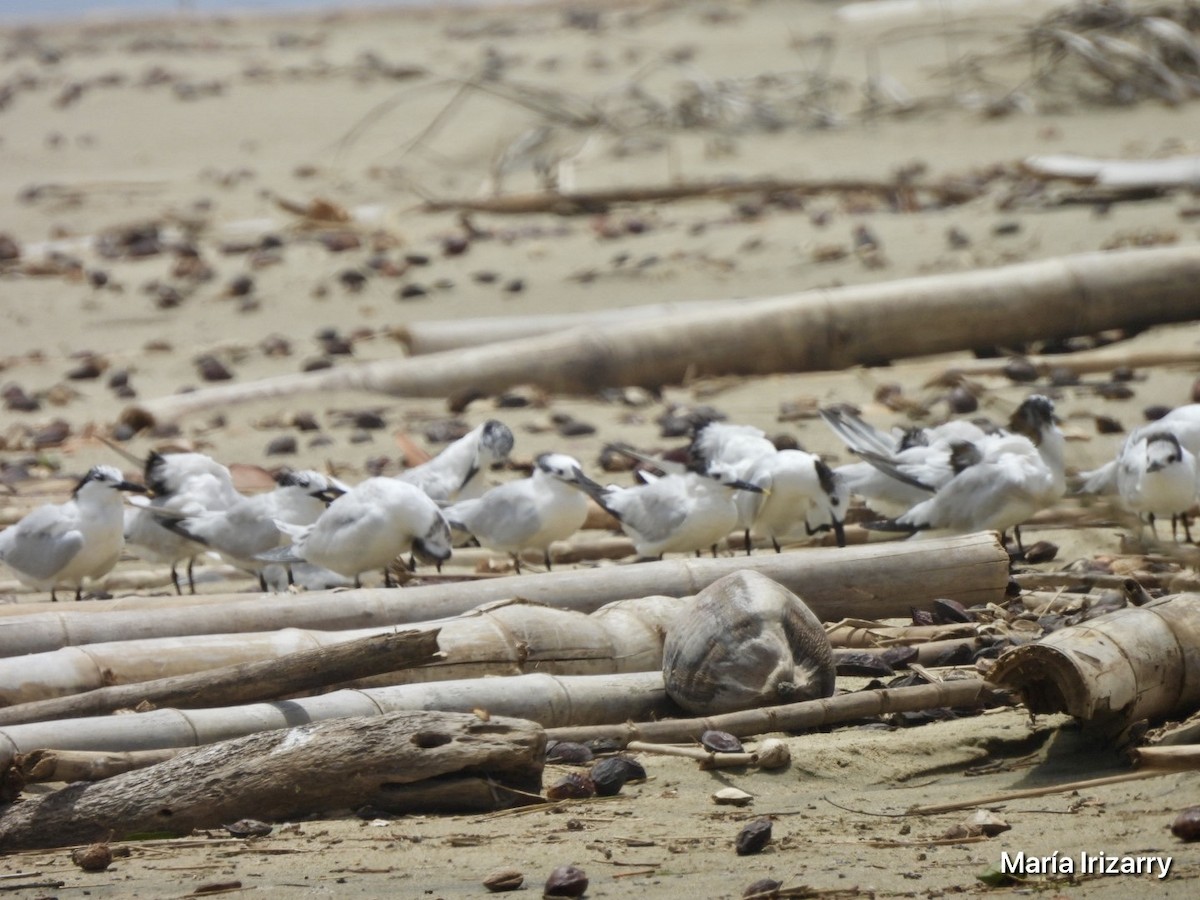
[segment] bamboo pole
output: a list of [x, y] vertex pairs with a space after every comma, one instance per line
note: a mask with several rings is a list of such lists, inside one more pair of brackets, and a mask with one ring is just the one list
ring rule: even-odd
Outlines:
[[552, 726], [574, 723], [611, 723], [677, 714], [678, 709], [667, 697], [660, 672], [599, 676], [557, 676], [536, 674], [497, 678], [481, 678], [357, 690], [345, 689], [314, 697], [228, 707], [185, 710], [167, 708], [129, 715], [102, 716], [22, 724], [0, 728], [0, 772], [19, 754], [43, 749], [121, 752], [197, 746], [258, 732], [336, 718], [374, 716], [404, 710], [478, 711], [483, 715], [516, 716]]
[[[421, 624], [435, 636], [417, 640], [427, 651], [419, 656], [398, 645], [392, 653], [377, 652], [380, 641], [391, 641], [392, 627], [330, 632], [286, 628], [277, 632], [179, 636], [99, 643], [0, 659], [0, 705], [0, 724], [103, 713], [145, 702], [193, 708], [279, 697], [334, 685], [361, 687], [536, 672], [579, 675], [661, 670], [664, 631], [691, 598], [659, 597], [614, 602], [589, 615], [516, 601], [490, 604], [458, 617]], [[294, 678], [269, 680], [280, 665], [295, 670]], [[244, 680], [238, 670], [247, 670], [254, 683]]]
[[728, 732], [738, 737], [749, 737], [777, 731], [794, 731], [831, 725], [866, 717], [944, 707], [971, 707], [977, 703], [984, 682], [972, 677], [958, 680], [907, 687], [854, 692], [821, 699], [699, 718], [633, 722], [616, 725], [571, 725], [547, 728], [547, 738], [563, 741], [585, 741], [597, 739], [614, 739], [626, 745], [631, 741], [669, 744], [697, 741], [704, 731], [712, 729]]
[[716, 559], [678, 559], [632, 565], [523, 575], [466, 583], [398, 589], [370, 589], [274, 596], [238, 594], [233, 601], [211, 606], [160, 607], [150, 616], [143, 611], [81, 612], [77, 608], [88, 604], [59, 604], [61, 611], [0, 618], [0, 657], [22, 655], [89, 643], [191, 634], [216, 634], [274, 630], [284, 626], [336, 630], [406, 624], [455, 615], [489, 602], [518, 597], [557, 608], [591, 612], [614, 600], [654, 595], [691, 596], [721, 577], [739, 569], [754, 569], [802, 596], [821, 621], [850, 617], [871, 618], [903, 615], [938, 598], [953, 598], [968, 606], [1002, 601], [1008, 578], [1008, 557], [993, 532], [948, 537]]
[[144, 768], [169, 760], [182, 751], [176, 748], [125, 752], [70, 751], [62, 750], [38, 750], [16, 756], [13, 763], [25, 784], [52, 782], [98, 781], [126, 772]]
[[[438, 628], [371, 635], [330, 646], [321, 646], [268, 659], [217, 667], [205, 658], [202, 667], [190, 673], [131, 683], [122, 670], [114, 672], [111, 666], [97, 672], [97, 683], [92, 688], [50, 698], [17, 703], [0, 708], [0, 725], [97, 715], [145, 704], [180, 707], [214, 706], [271, 699], [385, 672], [394, 672], [434, 661], [438, 654]], [[131, 654], [118, 650], [112, 664]], [[44, 682], [36, 682], [44, 695], [49, 693]], [[99, 686], [104, 682], [116, 679], [121, 683]]]
[[988, 679], [999, 686], [1018, 691], [1032, 714], [1065, 712], [1103, 733], [1117, 733], [1140, 719], [1188, 715], [1200, 707], [1200, 594], [1177, 594], [1155, 600], [1138, 607], [1127, 607], [1054, 632], [1036, 643], [1020, 646], [1002, 655], [988, 673]]
[[483, 720], [470, 714], [403, 712], [377, 717], [332, 721], [251, 735], [183, 753], [166, 762], [95, 783], [76, 783], [51, 794], [29, 797], [0, 811], [0, 850], [7, 852], [124, 838], [138, 832], [166, 832], [179, 835], [248, 817], [277, 821], [374, 804], [380, 798], [395, 810], [397, 789], [434, 778], [443, 784], [463, 775], [490, 780], [493, 787], [491, 809], [520, 805], [540, 789], [545, 742], [543, 729], [528, 721], [500, 718]]
[[[404, 396], [441, 396], [481, 387], [492, 393], [520, 384], [534, 384], [555, 392], [589, 393], [617, 385], [652, 386], [682, 382], [686, 376], [825, 370], [971, 348], [1189, 320], [1197, 316], [1194, 286], [1200, 278], [1200, 247], [1186, 246], [1082, 254], [983, 270], [805, 292], [665, 318], [575, 330], [413, 358], [381, 361], [205, 389], [148, 400], [138, 407], [152, 418], [167, 420], [208, 409], [310, 391], [365, 390]], [[939, 328], [912, 328], [915, 321], [937, 321]]]

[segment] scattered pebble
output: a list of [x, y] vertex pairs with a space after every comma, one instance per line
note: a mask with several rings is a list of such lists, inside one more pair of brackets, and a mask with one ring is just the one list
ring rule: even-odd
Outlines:
[[545, 793], [547, 799], [553, 802], [568, 799], [587, 799], [595, 796], [597, 792], [596, 785], [589, 775], [578, 773], [569, 773], [547, 789]]
[[1023, 357], [1012, 357], [1005, 364], [1003, 368], [1003, 374], [1012, 381], [1018, 383], [1028, 383], [1038, 380], [1038, 370], [1029, 360]]
[[547, 879], [543, 892], [545, 897], [581, 897], [586, 893], [589, 883], [588, 878], [583, 870], [575, 866], [569, 865], [555, 868]]
[[298, 443], [296, 437], [289, 435], [283, 435], [272, 439], [266, 447], [265, 454], [269, 456], [282, 455], [292, 455], [298, 453]]
[[778, 892], [782, 886], [782, 882], [768, 878], [764, 878], [751, 883], [743, 892], [743, 898], [767, 898], [774, 897]]
[[273, 826], [265, 822], [247, 818], [223, 826], [228, 833], [234, 837], [260, 837], [268, 835], [273, 831]]
[[72, 850], [71, 859], [81, 870], [88, 872], [102, 872], [108, 869], [113, 859], [113, 853], [108, 843], [96, 843]]
[[947, 398], [948, 407], [954, 415], [965, 415], [978, 411], [978, 398], [966, 387], [962, 385], [957, 385], [951, 391]]
[[1096, 386], [1096, 393], [1101, 397], [1107, 400], [1127, 400], [1134, 397], [1135, 393], [1131, 387], [1125, 382], [1111, 382], [1100, 384]]
[[513, 891], [522, 887], [524, 879], [523, 873], [514, 868], [506, 867], [497, 869], [490, 873], [483, 879], [482, 884], [488, 891], [495, 892]]
[[399, 288], [397, 292], [398, 299], [405, 300], [411, 300], [427, 296], [430, 290], [418, 283], [409, 283]]
[[291, 424], [301, 432], [316, 431], [320, 430], [320, 425], [313, 413], [305, 411], [306, 412], [298, 412], [293, 415]]
[[226, 295], [233, 297], [243, 297], [253, 292], [255, 286], [253, 278], [247, 275], [243, 274], [237, 276], [231, 280], [226, 289]]
[[748, 823], [741, 829], [735, 841], [735, 848], [737, 855], [752, 855], [761, 852], [771, 840], [772, 832], [772, 824], [770, 819], [764, 818], [759, 818]]
[[39, 410], [41, 405], [39, 401], [25, 392], [21, 386], [14, 384], [7, 384], [0, 393], [4, 400], [5, 408], [11, 411], [26, 412], [31, 412]]
[[1105, 415], [1097, 415], [1095, 418], [1096, 431], [1100, 434], [1114, 434], [1123, 433], [1125, 429], [1119, 421], [1112, 417]]
[[705, 749], [715, 753], [741, 753], [744, 749], [742, 744], [736, 736], [724, 731], [710, 729], [703, 732], [700, 737], [700, 743]]
[[66, 376], [69, 380], [90, 380], [98, 378], [108, 366], [108, 362], [101, 357], [93, 355], [87, 355], [79, 365], [69, 371]]
[[229, 380], [234, 377], [232, 372], [218, 359], [212, 355], [206, 354], [196, 359], [195, 364], [202, 379], [206, 381], [220, 381]]
[[592, 767], [589, 774], [598, 796], [612, 796], [617, 794], [628, 780], [637, 777], [636, 772], [641, 771], [641, 778], [645, 774], [640, 765], [624, 756], [614, 756], [596, 762]]
[[1172, 834], [1184, 841], [1190, 842], [1200, 839], [1200, 806], [1192, 806], [1181, 811], [1172, 822], [1171, 829]]
[[61, 419], [56, 419], [34, 432], [31, 439], [34, 448], [38, 450], [62, 445], [72, 433], [69, 423]]
[[309, 372], [332, 368], [333, 366], [333, 361], [327, 357], [310, 359], [302, 364], [302, 372]]
[[1153, 405], [1146, 407], [1143, 411], [1143, 416], [1148, 421], [1156, 421], [1164, 417], [1171, 411], [1171, 407], [1163, 405]]

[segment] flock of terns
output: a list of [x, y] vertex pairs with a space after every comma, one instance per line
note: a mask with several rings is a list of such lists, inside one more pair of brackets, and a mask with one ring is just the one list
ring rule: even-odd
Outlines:
[[[184, 562], [191, 591], [194, 559], [207, 552], [258, 576], [264, 590], [270, 573], [300, 569], [360, 583], [361, 574], [380, 569], [391, 586], [390, 566], [400, 556], [438, 567], [470, 539], [487, 549], [511, 554], [518, 568], [524, 551], [539, 551], [550, 568], [549, 546], [584, 527], [591, 498], [617, 520], [641, 558], [713, 551], [733, 532], [744, 532], [748, 554], [753, 533], [780, 551], [782, 544], [832, 530], [840, 547], [845, 543], [843, 523], [852, 494], [886, 518], [867, 523], [867, 528], [908, 532], [1013, 531], [1020, 548], [1020, 524], [1067, 493], [1065, 442], [1049, 398], [1033, 394], [1018, 407], [1006, 428], [990, 429], [964, 419], [897, 433], [879, 431], [845, 406], [823, 409], [820, 417], [860, 460], [833, 469], [812, 452], [777, 448], [758, 428], [712, 421], [696, 426], [684, 464], [646, 456], [620, 444], [611, 447], [641, 462], [638, 484], [605, 486], [587, 477], [579, 460], [559, 452], [538, 455], [530, 477], [489, 487], [485, 473], [507, 458], [514, 445], [512, 431], [499, 420], [487, 421], [428, 461], [392, 477], [371, 477], [352, 487], [314, 470], [284, 472], [271, 492], [248, 496], [239, 493], [226, 466], [200, 453], [150, 454], [144, 465], [144, 486], [128, 482], [114, 466], [95, 466], [81, 479], [69, 501], [39, 507], [0, 534], [0, 558], [25, 585], [41, 590], [73, 588], [78, 601], [85, 580], [102, 577], [114, 567], [125, 545], [150, 562], [169, 564], [176, 592], [181, 592], [177, 567]], [[1151, 526], [1167, 517], [1191, 541], [1187, 515], [1197, 499], [1200, 405], [1192, 403], [1130, 433], [1112, 462], [1080, 476], [1079, 492], [1118, 495], [1123, 505]]]

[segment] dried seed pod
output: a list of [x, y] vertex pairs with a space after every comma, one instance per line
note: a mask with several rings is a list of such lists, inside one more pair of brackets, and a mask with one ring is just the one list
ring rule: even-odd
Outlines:
[[1172, 834], [1184, 841], [1190, 842], [1200, 839], [1200, 806], [1194, 806], [1182, 810], [1176, 817], [1171, 826]]
[[589, 881], [583, 870], [575, 866], [568, 865], [558, 867], [552, 871], [545, 884], [543, 894], [547, 897], [581, 897], [586, 892]]
[[772, 830], [771, 820], [767, 818], [759, 818], [748, 823], [741, 829], [735, 841], [735, 847], [737, 855], [752, 855], [761, 852], [771, 840]]
[[1029, 360], [1023, 357], [1012, 357], [1005, 364], [1003, 368], [1003, 374], [1013, 382], [1024, 383], [1036, 381], [1038, 377], [1038, 370]]
[[524, 879], [523, 873], [513, 867], [504, 867], [495, 870], [487, 875], [482, 882], [483, 886], [490, 892], [500, 892], [516, 890], [522, 886]]
[[113, 853], [108, 843], [95, 843], [72, 851], [71, 856], [72, 861], [81, 869], [88, 872], [101, 872], [107, 870], [113, 860]]
[[629, 759], [617, 756], [601, 760], [593, 765], [589, 774], [595, 788], [596, 794], [600, 796], [612, 796], [618, 793], [630, 777], [632, 770]]
[[935, 624], [954, 624], [975, 622], [975, 616], [970, 612], [958, 601], [951, 599], [934, 599], [932, 603], [932, 613]]
[[839, 676], [889, 677], [895, 674], [894, 668], [879, 654], [870, 652], [836, 649], [834, 653], [836, 672]]
[[700, 742], [703, 747], [711, 752], [718, 753], [741, 753], [745, 749], [737, 737], [727, 732], [711, 729], [701, 733]]
[[709, 715], [766, 705], [832, 696], [836, 677], [831, 646], [819, 620], [800, 598], [783, 586], [754, 571], [742, 569], [716, 581], [697, 594], [688, 615], [679, 617], [668, 631], [664, 642], [663, 671], [667, 693], [680, 706], [699, 715]]
[[754, 900], [772, 900], [777, 897], [779, 891], [782, 886], [782, 882], [767, 878], [763, 878], [754, 882], [745, 889], [743, 893], [743, 900], [748, 900], [748, 898], [754, 898]]
[[784, 741], [776, 738], [770, 738], [761, 742], [755, 753], [758, 767], [765, 769], [772, 769], [783, 768], [790, 764], [791, 760], [790, 749]]
[[729, 787], [718, 790], [711, 795], [714, 802], [719, 805], [728, 805], [740, 807], [750, 804], [753, 800], [753, 795], [736, 788]]
[[546, 756], [546, 761], [576, 765], [585, 765], [593, 761], [594, 756], [592, 750], [585, 745], [579, 743], [567, 741], [559, 741], [547, 749]]
[[571, 772], [546, 790], [546, 798], [551, 801], [556, 801], [568, 799], [587, 799], [596, 795], [597, 788], [592, 778], [586, 775]]
[[1025, 555], [1025, 561], [1031, 564], [1047, 562], [1053, 560], [1057, 555], [1059, 546], [1051, 542], [1042, 540], [1037, 542], [1026, 548]]
[[273, 829], [272, 825], [258, 820], [250, 819], [242, 819], [230, 824], [223, 826], [233, 837], [257, 837], [269, 835]]

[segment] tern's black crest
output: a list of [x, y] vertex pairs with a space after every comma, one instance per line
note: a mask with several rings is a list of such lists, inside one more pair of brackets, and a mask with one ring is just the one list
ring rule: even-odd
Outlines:
[[480, 438], [480, 445], [490, 450], [492, 455], [497, 459], [503, 459], [507, 457], [514, 447], [514, 437], [509, 427], [499, 420], [492, 419], [485, 422]]
[[983, 458], [981, 453], [976, 445], [968, 441], [956, 441], [951, 444], [949, 460], [953, 471], [956, 475], [968, 468], [981, 462]]
[[1054, 404], [1048, 397], [1038, 394], [1033, 394], [1020, 404], [1010, 420], [1010, 429], [1029, 438], [1036, 445], [1040, 444], [1043, 432], [1054, 423]]
[[312, 480], [308, 474], [301, 472], [296, 472], [286, 468], [275, 477], [276, 484], [280, 487], [296, 486], [305, 489], [312, 487]]
[[150, 451], [145, 461], [143, 475], [146, 486], [157, 496], [169, 494], [171, 489], [166, 479], [166, 470], [167, 462], [165, 456], [155, 451]]
[[1165, 456], [1159, 460], [1160, 465], [1175, 463], [1182, 461], [1182, 447], [1178, 438], [1173, 432], [1157, 432], [1146, 437], [1148, 451], [1152, 444], [1162, 443], [1168, 446]]

